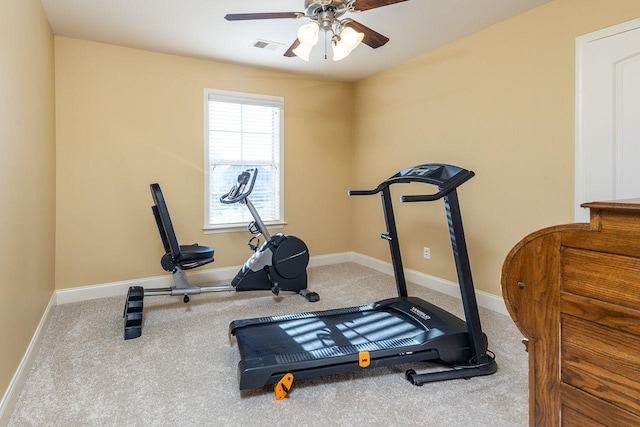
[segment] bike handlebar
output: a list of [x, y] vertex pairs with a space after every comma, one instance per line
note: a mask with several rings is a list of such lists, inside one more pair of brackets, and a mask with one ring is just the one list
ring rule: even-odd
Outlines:
[[258, 171], [257, 168], [251, 168], [244, 171], [238, 175], [237, 183], [232, 187], [230, 191], [220, 197], [220, 202], [224, 204], [231, 204], [240, 202], [247, 198], [252, 192], [256, 179]]

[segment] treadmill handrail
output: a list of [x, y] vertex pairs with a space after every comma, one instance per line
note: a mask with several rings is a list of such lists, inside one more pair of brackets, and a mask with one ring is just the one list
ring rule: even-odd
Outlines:
[[[352, 196], [372, 195], [381, 192], [393, 184], [419, 182], [438, 186], [439, 190], [435, 193], [431, 194], [417, 195], [404, 195], [400, 197], [400, 202], [413, 202], [434, 201], [442, 198], [475, 175], [473, 171], [446, 164], [424, 164], [403, 170], [379, 184], [375, 189], [367, 190], [349, 190], [347, 195]], [[452, 176], [444, 179], [434, 176], [439, 172], [441, 173], [445, 171], [449, 172], [453, 170], [456, 172]]]

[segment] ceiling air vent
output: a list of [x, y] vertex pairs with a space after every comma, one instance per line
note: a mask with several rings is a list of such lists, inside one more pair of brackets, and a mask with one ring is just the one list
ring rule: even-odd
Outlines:
[[259, 39], [258, 39], [253, 42], [253, 46], [260, 49], [264, 49], [273, 51], [277, 51], [284, 47], [285, 45], [281, 43]]

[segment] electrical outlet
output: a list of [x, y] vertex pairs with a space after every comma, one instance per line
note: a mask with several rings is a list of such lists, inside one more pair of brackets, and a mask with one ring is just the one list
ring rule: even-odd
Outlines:
[[423, 257], [426, 259], [430, 259], [430, 254], [431, 256], [430, 249], [431, 248], [425, 247], [424, 247], [423, 250]]

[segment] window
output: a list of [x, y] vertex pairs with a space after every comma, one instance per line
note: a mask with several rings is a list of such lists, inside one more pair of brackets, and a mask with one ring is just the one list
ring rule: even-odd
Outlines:
[[282, 171], [282, 150], [283, 98], [205, 89], [205, 229], [210, 230], [244, 227], [254, 219], [244, 204], [222, 204], [219, 200], [222, 195], [228, 192], [237, 181], [238, 175], [247, 168], [258, 168], [258, 176], [252, 193], [250, 197], [265, 225], [283, 224]]

